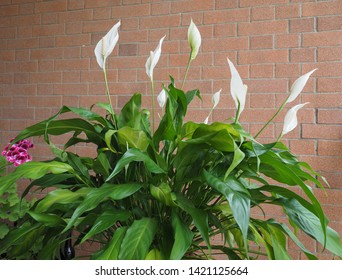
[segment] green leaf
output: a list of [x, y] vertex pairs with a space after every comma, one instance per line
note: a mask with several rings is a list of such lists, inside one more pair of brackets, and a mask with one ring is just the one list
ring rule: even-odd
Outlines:
[[128, 229], [122, 243], [119, 255], [119, 260], [141, 260], [145, 259], [152, 243], [154, 237], [157, 230], [157, 223], [154, 219], [145, 217], [139, 220], [135, 220], [131, 226]]
[[150, 191], [152, 196], [166, 205], [171, 206], [176, 206], [175, 202], [173, 201], [176, 199], [175, 195], [172, 191], [168, 183], [162, 183], [158, 186], [150, 185]]
[[0, 223], [0, 239], [2, 239], [6, 236], [9, 231], [8, 225], [4, 223]]
[[28, 211], [28, 214], [35, 220], [40, 223], [44, 224], [45, 226], [52, 227], [63, 227], [67, 224], [66, 223], [62, 218], [55, 214], [47, 214], [39, 213], [32, 211]]
[[49, 192], [37, 205], [35, 209], [35, 212], [40, 213], [48, 211], [48, 210], [52, 205], [57, 204], [69, 204], [79, 202], [81, 198], [87, 195], [87, 193], [92, 189], [86, 188], [82, 188], [75, 192], [73, 192], [67, 189], [59, 189]]
[[165, 173], [165, 171], [161, 168], [150, 158], [148, 154], [137, 149], [133, 148], [129, 149], [125, 153], [117, 163], [113, 171], [110, 175], [106, 180], [106, 182], [107, 182], [115, 176], [127, 165], [132, 162], [144, 162], [144, 163], [146, 167], [151, 173], [155, 173], [159, 174], [161, 173]]
[[190, 230], [181, 220], [178, 214], [174, 211], [172, 211], [172, 215], [171, 220], [172, 226], [174, 233], [174, 244], [173, 244], [171, 253], [170, 258], [172, 260], [178, 260], [182, 259], [182, 258], [187, 251], [190, 246], [191, 246], [194, 234], [190, 231]]
[[9, 188], [14, 184], [15, 184], [17, 180], [24, 178], [31, 179], [37, 179], [42, 177], [48, 173], [59, 174], [67, 172], [73, 173], [74, 172], [73, 168], [69, 165], [65, 163], [54, 161], [49, 162], [28, 162], [17, 167], [15, 171], [6, 176], [0, 178], [0, 195], [2, 194]]
[[154, 248], [151, 250], [150, 251], [145, 258], [145, 260], [163, 260], [162, 254], [161, 253], [158, 249]]
[[176, 196], [176, 202], [179, 207], [191, 216], [194, 222], [194, 224], [199, 231], [203, 239], [206, 243], [210, 253], [211, 253], [211, 247], [209, 237], [209, 235], [208, 214], [204, 211], [195, 207], [190, 200], [186, 199], [183, 195], [177, 193]]
[[99, 188], [91, 189], [84, 199], [80, 204], [75, 210], [66, 227], [63, 232], [65, 232], [71, 228], [79, 217], [85, 212], [91, 210], [95, 208], [102, 202], [109, 199], [116, 200], [120, 200], [125, 198], [131, 195], [137, 191], [142, 187], [142, 184], [133, 183], [121, 184], [116, 185], [114, 184], [105, 183]]
[[126, 148], [128, 144], [129, 149], [130, 148], [136, 148], [142, 151], [146, 151], [148, 146], [149, 146], [149, 139], [144, 131], [125, 126], [121, 128], [117, 131], [119, 144]]
[[341, 239], [337, 232], [329, 227], [323, 228], [320, 219], [316, 215], [309, 211], [304, 207], [300, 203], [294, 199], [284, 199], [283, 204], [286, 213], [293, 222], [302, 230], [309, 235], [313, 237], [330, 251], [341, 258], [342, 258], [342, 246]]
[[142, 115], [140, 111], [139, 112], [141, 105], [141, 94], [134, 94], [131, 98], [125, 105], [122, 109], [118, 119], [118, 124], [119, 128], [126, 126], [137, 129], [141, 129], [142, 127], [142, 122], [141, 124], [142, 119]]
[[223, 181], [204, 170], [204, 176], [208, 184], [213, 188], [226, 197], [227, 201], [228, 201], [234, 217], [243, 235], [245, 246], [247, 246], [247, 237], [249, 224], [250, 214], [250, 200], [248, 191], [244, 187], [236, 178], [229, 177], [226, 181]]
[[242, 161], [245, 157], [245, 155], [239, 148], [236, 144], [234, 141], [234, 153], [233, 160], [225, 174], [225, 180], [229, 175]]
[[114, 233], [113, 237], [112, 237], [104, 251], [99, 254], [97, 254], [93, 255], [92, 259], [95, 260], [118, 260], [121, 245], [126, 233], [127, 229], [127, 227], [119, 227]]
[[118, 221], [125, 221], [129, 218], [131, 214], [127, 211], [123, 210], [117, 210], [111, 209], [113, 210], [104, 211], [95, 221], [92, 227], [88, 233], [83, 237], [80, 243], [81, 244], [82, 243], [93, 236], [107, 229], [113, 225]]

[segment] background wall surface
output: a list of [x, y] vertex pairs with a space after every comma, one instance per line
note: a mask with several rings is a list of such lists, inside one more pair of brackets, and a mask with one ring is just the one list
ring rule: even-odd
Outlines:
[[[222, 88], [221, 102], [213, 114], [212, 121], [221, 121], [234, 116], [234, 104], [229, 92], [230, 74], [226, 57], [233, 61], [248, 87], [248, 96], [241, 120], [251, 133], [255, 134], [273, 114], [286, 97], [294, 80], [301, 75], [318, 67], [308, 82], [300, 98], [293, 103], [311, 102], [299, 112], [299, 126], [283, 139], [291, 150], [325, 176], [331, 184], [326, 196], [323, 191], [315, 189], [315, 193], [323, 205], [332, 227], [342, 235], [342, 65], [342, 1], [298, 0], [193, 0], [176, 1], [144, 0], [0, 0], [0, 146], [2, 147], [22, 129], [54, 114], [63, 105], [88, 107], [97, 102], [106, 102], [105, 89], [102, 72], [96, 62], [93, 51], [98, 40], [121, 18], [120, 40], [109, 60], [108, 75], [113, 103], [118, 111], [134, 92], [144, 93], [144, 107], [150, 107], [151, 102], [149, 80], [145, 72], [145, 63], [150, 51], [154, 50], [160, 38], [165, 35], [161, 58], [155, 70], [156, 92], [160, 91], [162, 82], [167, 83], [169, 73], [180, 85], [190, 51], [187, 41], [187, 30], [191, 17], [202, 34], [202, 47], [190, 70], [185, 89], [200, 88], [204, 102], [196, 101], [192, 107], [190, 119], [203, 122], [210, 110], [212, 94]], [[274, 141], [281, 131], [284, 113], [260, 136], [260, 141]], [[49, 149], [40, 139], [35, 139], [34, 159], [42, 159], [51, 156]], [[308, 240], [305, 244], [310, 250], [317, 251], [321, 259], [332, 257], [314, 242]], [[91, 154], [91, 147], [79, 146], [76, 152]], [[294, 259], [303, 257], [297, 251], [291, 250]], [[271, 209], [273, 215], [281, 215], [276, 209]]]

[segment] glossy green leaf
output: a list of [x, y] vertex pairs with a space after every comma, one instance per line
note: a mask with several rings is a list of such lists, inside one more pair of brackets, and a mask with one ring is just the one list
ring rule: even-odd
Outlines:
[[120, 200], [125, 198], [131, 195], [137, 191], [142, 187], [142, 184], [133, 183], [121, 184], [118, 185], [106, 183], [99, 188], [91, 189], [80, 204], [75, 210], [66, 227], [63, 232], [65, 232], [71, 228], [79, 217], [85, 212], [91, 210], [95, 208], [102, 202], [109, 199], [116, 200]]
[[127, 229], [127, 227], [120, 227], [115, 231], [113, 236], [106, 247], [100, 254], [96, 254], [92, 259], [97, 260], [118, 260], [119, 258], [119, 254], [122, 242], [125, 236]]
[[309, 235], [313, 237], [318, 241], [330, 251], [338, 256], [342, 259], [342, 246], [341, 239], [337, 232], [329, 227], [323, 228], [320, 220], [318, 217], [304, 207], [297, 201], [293, 199], [287, 199], [283, 201], [283, 205], [286, 213], [293, 222], [301, 229]]
[[170, 188], [169, 184], [165, 183], [161, 183], [159, 186], [150, 185], [150, 189], [151, 195], [159, 201], [169, 206], [176, 206], [175, 202], [174, 202], [176, 198], [174, 193], [173, 193], [171, 188]]
[[176, 202], [178, 206], [192, 217], [194, 224], [200, 233], [204, 241], [205, 241], [210, 253], [211, 253], [211, 247], [209, 237], [209, 235], [208, 214], [204, 211], [195, 207], [192, 202], [185, 197], [180, 194], [176, 194]]
[[181, 220], [178, 214], [174, 211], [173, 210], [171, 220], [172, 226], [174, 233], [174, 242], [170, 256], [171, 261], [172, 260], [178, 260], [182, 259], [182, 258], [189, 248], [191, 246], [194, 234], [190, 231], [189, 227], [184, 224]]
[[62, 227], [66, 225], [66, 223], [62, 218], [55, 214], [50, 214], [39, 213], [32, 211], [28, 211], [28, 214], [35, 220], [40, 223], [44, 224], [45, 226], [52, 227]]
[[128, 145], [129, 148], [136, 148], [142, 151], [146, 151], [149, 144], [149, 139], [144, 131], [125, 126], [125, 127], [120, 128], [117, 132], [119, 144], [123, 146], [125, 149]]
[[118, 124], [119, 128], [126, 126], [137, 129], [141, 129], [142, 128], [141, 123], [142, 119], [142, 115], [140, 111], [141, 101], [141, 94], [134, 94], [131, 98], [123, 107], [119, 116], [118, 120]]
[[122, 243], [119, 254], [119, 260], [141, 260], [145, 259], [148, 253], [154, 237], [156, 233], [157, 229], [157, 223], [154, 219], [145, 217], [139, 220], [135, 220], [129, 228], [128, 228]]
[[15, 184], [17, 180], [24, 178], [31, 179], [37, 179], [43, 177], [45, 174], [50, 173], [55, 174], [59, 174], [67, 172], [73, 173], [74, 172], [73, 168], [69, 165], [65, 163], [55, 161], [47, 162], [35, 162], [31, 161], [33, 162], [28, 162], [17, 167], [15, 171], [6, 176], [0, 178], [0, 196], [8, 188]]
[[150, 251], [145, 258], [145, 260], [163, 260], [162, 254], [161, 253], [158, 249], [154, 248], [151, 250]]
[[93, 236], [104, 231], [115, 224], [118, 221], [126, 221], [131, 215], [128, 211], [122, 210], [112, 210], [114, 209], [103, 212], [97, 219], [96, 219], [93, 225], [89, 231], [82, 239], [80, 243], [81, 244], [82, 243]]
[[158, 173], [156, 174], [165, 173], [165, 171], [158, 166], [148, 155], [148, 154], [137, 149], [133, 148], [132, 148], [128, 150], [127, 150], [117, 163], [113, 171], [106, 180], [106, 182], [107, 182], [115, 176], [127, 165], [132, 162], [144, 162], [146, 169], [152, 173]]
[[249, 224], [250, 214], [250, 200], [248, 192], [244, 187], [237, 179], [230, 177], [225, 181], [223, 181], [204, 170], [204, 176], [209, 185], [226, 197], [227, 201], [228, 201], [234, 217], [241, 230], [245, 241], [245, 247], [247, 243], [247, 236]]

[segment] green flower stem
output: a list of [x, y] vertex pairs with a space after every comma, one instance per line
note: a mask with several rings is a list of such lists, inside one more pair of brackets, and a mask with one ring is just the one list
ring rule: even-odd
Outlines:
[[110, 112], [114, 122], [115, 119], [114, 116], [114, 112], [111, 100], [109, 88], [108, 83], [106, 71], [105, 64], [105, 60], [103, 66], [104, 79], [106, 87], [106, 92], [107, 96], [110, 106], [111, 112]]
[[155, 100], [154, 91], [154, 84], [153, 75], [151, 78], [151, 84], [152, 100], [152, 132], [156, 131], [154, 130], [155, 126], [155, 102], [154, 98]]
[[240, 102], [238, 99], [238, 107], [236, 113], [234, 124], [237, 124], [238, 122], [239, 117], [240, 113], [240, 107], [241, 109]]
[[[284, 107], [287, 102], [288, 99], [286, 99], [282, 104], [277, 111], [272, 117], [260, 130], [255, 136], [254, 139], [256, 139], [269, 124], [277, 117]], [[277, 140], [279, 140], [281, 136], [277, 138], [279, 139]]]
[[187, 76], [190, 66], [192, 60], [191, 59], [191, 54], [190, 52], [190, 56], [188, 61], [186, 70], [182, 84], [181, 89], [183, 89]]

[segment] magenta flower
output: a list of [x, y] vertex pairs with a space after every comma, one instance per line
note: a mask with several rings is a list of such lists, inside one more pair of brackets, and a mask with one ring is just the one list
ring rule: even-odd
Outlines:
[[28, 140], [22, 140], [14, 144], [9, 143], [3, 150], [1, 154], [5, 157], [7, 161], [13, 163], [16, 167], [24, 163], [32, 160], [32, 158], [28, 153], [29, 148], [33, 148], [33, 144]]

